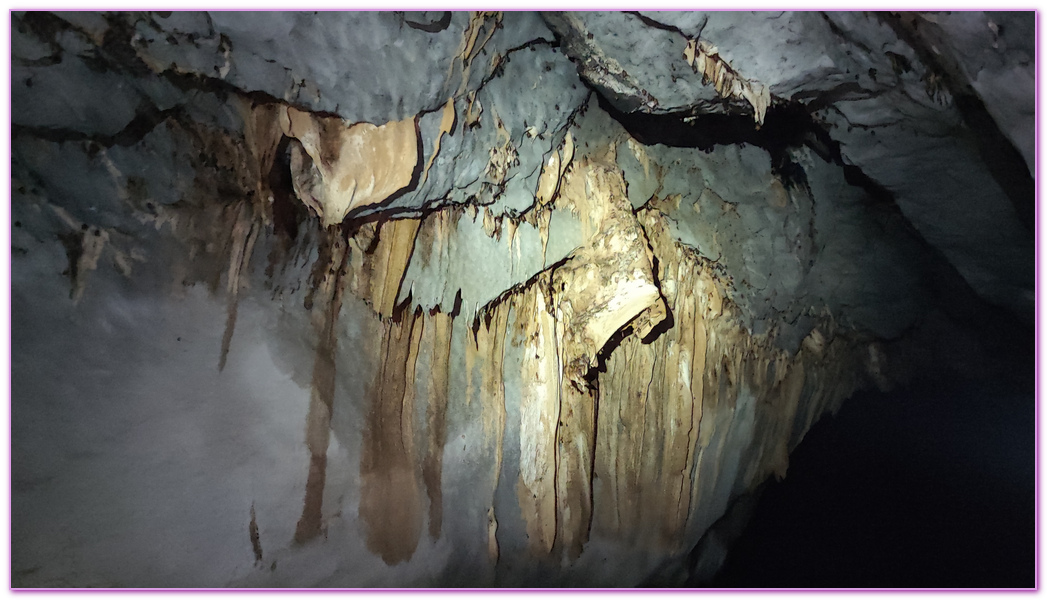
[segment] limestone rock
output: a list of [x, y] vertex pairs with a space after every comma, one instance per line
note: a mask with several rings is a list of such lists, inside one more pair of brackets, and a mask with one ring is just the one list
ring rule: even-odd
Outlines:
[[997, 349], [1030, 318], [1033, 303], [1030, 16], [981, 13], [485, 12], [229, 13], [188, 12], [12, 13], [12, 584], [17, 587], [236, 586], [632, 586], [651, 581], [683, 582], [716, 570], [754, 490], [770, 477], [786, 477], [792, 451], [818, 419], [861, 389], [888, 389], [926, 371], [1000, 373]]

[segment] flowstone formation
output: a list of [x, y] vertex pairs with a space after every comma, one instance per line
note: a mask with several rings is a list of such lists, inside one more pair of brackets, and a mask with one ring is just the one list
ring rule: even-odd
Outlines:
[[[1033, 278], [1024, 123], [1031, 78], [989, 82], [987, 72], [1031, 73], [1026, 14], [883, 14], [407, 12], [333, 13], [25, 13], [12, 14], [13, 586], [618, 586], [684, 583], [699, 561], [722, 561], [722, 549], [700, 542], [734, 503], [788, 470], [789, 454], [816, 420], [862, 388], [888, 389], [931, 367], [989, 371], [994, 367], [957, 302], [1031, 323]], [[975, 118], [996, 128], [987, 141], [970, 129]]]

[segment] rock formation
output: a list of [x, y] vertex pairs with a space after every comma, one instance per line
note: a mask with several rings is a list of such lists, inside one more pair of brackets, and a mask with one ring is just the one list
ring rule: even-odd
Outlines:
[[1033, 13], [534, 13], [530, 12], [134, 13], [17, 12], [12, 14], [12, 565], [14, 586], [623, 586], [684, 581], [702, 538], [732, 505], [771, 477], [786, 477], [790, 453], [815, 421], [861, 388], [890, 389], [933, 367], [992, 373], [995, 366], [976, 326], [989, 311], [1029, 327], [1033, 321]]

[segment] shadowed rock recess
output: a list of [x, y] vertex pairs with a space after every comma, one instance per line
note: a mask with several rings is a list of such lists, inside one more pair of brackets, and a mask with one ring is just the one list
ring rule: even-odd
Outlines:
[[1030, 378], [1034, 297], [1033, 176], [1034, 13], [424, 12], [12, 12], [12, 585], [16, 587], [597, 586], [678, 585], [711, 577], [727, 548], [707, 535], [768, 479], [786, 477], [791, 453], [815, 422], [860, 390], [885, 390], [942, 377]]

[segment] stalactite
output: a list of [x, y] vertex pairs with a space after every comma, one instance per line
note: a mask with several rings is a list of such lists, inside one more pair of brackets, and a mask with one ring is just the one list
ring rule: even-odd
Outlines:
[[561, 380], [559, 418], [556, 431], [556, 457], [557, 543], [571, 560], [577, 559], [589, 537], [592, 509], [592, 471], [597, 391], [588, 389], [579, 389], [565, 377]]
[[562, 355], [564, 362], [564, 377], [580, 389], [584, 388], [590, 368], [596, 366], [597, 355], [614, 333], [660, 299], [652, 273], [651, 259], [643, 232], [631, 210], [625, 191], [625, 183], [620, 171], [603, 163], [584, 161], [567, 174], [561, 186], [561, 196], [583, 217], [582, 222], [588, 245], [575, 251], [572, 258], [553, 272], [552, 286], [556, 293], [557, 320], [563, 323]]
[[[873, 350], [851, 338], [825, 313], [794, 357], [776, 348], [772, 333], [754, 337], [742, 326], [739, 311], [728, 298], [729, 281], [721, 280], [712, 264], [672, 239], [660, 208], [673, 209], [673, 201], [653, 202], [633, 213], [612, 145], [579, 150], [570, 133], [543, 170], [536, 193], [538, 205], [519, 222], [473, 206], [473, 221], [512, 255], [523, 227], [536, 228], [545, 254], [553, 211], [571, 211], [579, 218], [584, 244], [556, 263], [484, 305], [466, 306], [463, 312], [474, 324], [458, 358], [450, 352], [454, 310], [447, 311], [449, 289], [434, 295], [440, 303], [422, 310], [403, 283], [411, 262], [444, 264], [465, 208], [445, 207], [421, 218], [377, 220], [324, 230], [307, 300], [318, 338], [306, 435], [310, 464], [302, 515], [294, 539], [303, 543], [324, 532], [323, 503], [337, 356], [336, 323], [344, 288], [365, 301], [383, 323], [379, 371], [366, 395], [370, 404], [363, 430], [360, 513], [368, 548], [390, 565], [411, 559], [420, 541], [428, 498], [428, 533], [435, 541], [444, 530], [443, 459], [453, 374], [464, 369], [465, 407], [479, 401], [480, 447], [490, 449], [492, 460], [477, 477], [486, 504], [483, 543], [492, 564], [500, 559], [499, 521], [505, 519], [494, 502], [501, 476], [506, 423], [506, 336], [520, 353], [520, 371], [519, 478], [512, 483], [532, 556], [580, 557], [592, 532], [643, 547], [678, 553], [725, 511], [730, 500], [771, 475], [783, 477], [796, 436], [863, 383], [854, 373], [878, 368]], [[228, 354], [242, 274], [248, 269], [251, 250], [267, 218], [265, 208], [246, 200], [213, 208], [209, 224], [200, 214], [186, 227], [200, 252], [229, 256], [225, 268], [230, 313], [221, 362]], [[415, 442], [413, 419], [417, 358], [422, 352], [430, 357], [424, 430]], [[274, 145], [257, 142], [257, 169], [264, 170]], [[233, 235], [204, 234], [225, 224]], [[300, 170], [297, 192], [309, 199]], [[442, 127], [455, 115], [449, 102]], [[262, 122], [255, 137], [266, 136]]]
[[220, 371], [224, 370], [235, 328], [241, 287], [246, 283], [245, 272], [249, 272], [250, 260], [260, 227], [251, 204], [245, 201], [240, 204], [237, 217], [231, 233], [231, 246], [227, 276], [227, 319], [222, 341], [218, 369]]
[[254, 503], [252, 502], [250, 509], [249, 535], [255, 559], [255, 565], [259, 564], [263, 558], [263, 552], [260, 540], [260, 536]]
[[541, 207], [554, 200], [560, 184], [574, 156], [574, 142], [572, 133], [568, 130], [560, 147], [552, 150], [544, 162], [535, 193], [536, 200]]
[[719, 95], [724, 98], [734, 98], [748, 102], [753, 107], [754, 119], [758, 127], [763, 124], [766, 111], [770, 104], [770, 92], [766, 86], [756, 81], [743, 78], [725, 61], [720, 56], [717, 48], [703, 40], [693, 39], [688, 41], [683, 57], [696, 74], [701, 72], [703, 83], [713, 85]]
[[[443, 307], [451, 290], [440, 291], [428, 312], [411, 302], [413, 287], [401, 289], [410, 263], [444, 263], [463, 209], [447, 207], [419, 219], [395, 219], [356, 224], [351, 236], [323, 247], [309, 298], [320, 334], [307, 436], [312, 461], [305, 506], [295, 539], [308, 540], [321, 532], [323, 491], [335, 369], [332, 306], [341, 304], [330, 277], [367, 302], [383, 322], [380, 371], [368, 393], [371, 407], [363, 435], [361, 513], [369, 548], [391, 565], [411, 558], [420, 539], [424, 511], [421, 487], [428, 498], [429, 537], [438, 539], [444, 526], [442, 482], [451, 373], [464, 368], [465, 405], [480, 401], [481, 446], [492, 450], [492, 470], [480, 476], [489, 494], [485, 532], [488, 558], [495, 563], [500, 555], [495, 495], [500, 478], [505, 431], [505, 336], [521, 350], [520, 461], [515, 491], [532, 556], [562, 553], [571, 561], [581, 554], [593, 527], [618, 539], [673, 552], [722, 513], [731, 498], [771, 474], [784, 475], [794, 430], [805, 428], [860, 384], [850, 368], [874, 363], [867, 350], [853, 361], [858, 343], [840, 335], [829, 316], [791, 358], [775, 348], [770, 335], [753, 336], [742, 328], [738, 310], [727, 298], [728, 287], [708, 262], [671, 239], [656, 201], [634, 214], [615, 156], [616, 144], [579, 149], [569, 131], [561, 146], [547, 157], [535, 191], [537, 207], [523, 216], [527, 226], [536, 228], [545, 254], [552, 210], [570, 210], [579, 217], [584, 244], [562, 261], [485, 305], [465, 306], [464, 314], [473, 319], [462, 363], [451, 361], [452, 316]], [[347, 127], [339, 121], [280, 107], [255, 115], [254, 136], [290, 135], [295, 192], [325, 222], [337, 222], [359, 203], [354, 195], [336, 207], [327, 202], [332, 187], [336, 172], [347, 169]], [[415, 449], [412, 415], [415, 389], [415, 363], [423, 345], [431, 358], [423, 449]], [[516, 252], [519, 222], [473, 207], [473, 218], [492, 239], [503, 236], [510, 254]], [[229, 268], [231, 287], [257, 230], [256, 220], [236, 219]], [[492, 156], [487, 175], [500, 180], [514, 159], [511, 141], [494, 116], [503, 149]], [[420, 171], [424, 178], [434, 162], [441, 136], [456, 125], [454, 98], [448, 99], [432, 156]], [[276, 144], [258, 141], [255, 160], [263, 171]], [[416, 167], [401, 151], [388, 169]], [[278, 133], [265, 124], [274, 109], [283, 124]], [[392, 186], [374, 195], [375, 203], [394, 191]], [[399, 129], [388, 123], [366, 135]], [[633, 148], [648, 175], [644, 151]]]
[[255, 104], [236, 96], [234, 102], [244, 122], [244, 143], [251, 159], [247, 168], [255, 184], [254, 197], [266, 224], [273, 223], [274, 191], [270, 187], [270, 176], [277, 161], [277, 155], [283, 135], [280, 123], [280, 114], [284, 109], [281, 104], [271, 103]]
[[520, 450], [520, 477], [517, 487], [517, 495], [522, 517], [525, 523], [530, 551], [535, 555], [548, 554], [552, 549], [556, 532], [556, 453], [555, 436], [560, 410], [560, 372], [555, 333], [555, 323], [546, 295], [549, 288], [549, 278], [547, 272], [525, 290], [515, 306], [514, 343], [523, 348], [523, 359], [521, 363]]
[[427, 413], [427, 447], [423, 467], [423, 479], [429, 501], [429, 533], [431, 538], [438, 539], [441, 534], [443, 515], [442, 489], [441, 485], [443, 465], [443, 449], [446, 442], [446, 413], [448, 405], [449, 385], [449, 365], [453, 324], [453, 317], [449, 314], [439, 310], [430, 315], [432, 326], [426, 328], [426, 345], [432, 348], [432, 360], [429, 377]]
[[469, 334], [465, 344], [464, 368], [465, 380], [465, 404], [468, 408], [472, 403], [475, 392], [474, 375], [478, 359], [478, 350], [477, 333], [475, 328], [469, 330]]
[[575, 251], [571, 258], [551, 273], [554, 336], [559, 376], [559, 406], [555, 437], [556, 544], [572, 559], [579, 557], [589, 534], [592, 512], [592, 485], [597, 396], [590, 370], [597, 365], [598, 355], [610, 338], [624, 326], [659, 300], [658, 288], [654, 283], [646, 240], [629, 206], [620, 170], [586, 159], [567, 172], [558, 186], [564, 201], [581, 215], [588, 245]]
[[295, 541], [301, 543], [314, 538], [321, 533], [323, 492], [326, 480], [327, 450], [330, 438], [330, 425], [334, 402], [337, 344], [337, 322], [341, 307], [345, 279], [344, 274], [348, 251], [346, 241], [337, 228], [328, 229], [322, 243], [326, 245], [326, 252], [321, 252], [321, 272], [313, 302], [311, 316], [318, 340], [312, 376], [311, 392], [305, 434], [306, 445], [310, 453], [310, 465], [303, 511], [296, 528]]
[[[164, 406], [178, 427], [210, 414], [197, 453], [264, 447], [257, 460], [218, 462], [206, 473], [272, 471], [257, 490], [217, 487], [216, 517], [233, 516], [240, 552], [199, 578], [234, 573], [240, 583], [279, 582], [276, 565], [312, 582], [389, 583], [390, 572], [410, 585], [437, 582], [451, 568], [475, 567], [495, 585], [540, 577], [570, 584], [621, 557], [653, 560], [685, 555], [738, 498], [789, 469], [789, 454], [818, 419], [865, 385], [888, 388], [896, 376], [875, 334], [908, 345], [914, 322], [934, 337], [978, 305], [939, 292], [978, 283], [979, 265], [942, 235], [924, 244], [908, 227], [942, 203], [884, 179], [883, 154], [905, 124], [915, 152], [934, 156], [936, 135], [970, 113], [934, 110], [942, 82], [925, 68], [926, 95], [915, 114], [869, 65], [909, 71], [906, 40], [838, 20], [780, 18], [768, 30], [831, 40], [806, 70], [794, 51], [781, 54], [783, 74], [768, 73], [769, 42], [737, 43], [738, 22], [663, 19], [655, 15], [508, 15], [470, 11], [426, 24], [389, 14], [349, 16], [343, 25], [299, 16], [255, 16], [245, 26], [214, 14], [16, 15], [17, 120], [12, 182], [20, 305], [28, 318], [19, 337], [35, 342], [35, 320], [71, 328], [54, 356], [111, 339], [158, 349], [178, 369], [194, 369], [198, 340], [220, 338], [219, 380], [242, 406], [259, 387], [302, 404], [272, 403], [259, 393], [248, 424], [230, 440], [211, 439], [241, 406], [204, 414], [192, 406]], [[303, 562], [330, 552], [358, 553], [363, 546], [394, 569], [362, 574], [343, 565], [301, 570]], [[191, 294], [175, 311], [187, 319], [225, 318], [224, 332], [164, 323], [169, 297], [204, 282], [214, 298]], [[676, 48], [662, 63], [620, 50], [636, 26]], [[14, 485], [44, 500], [64, 479], [44, 461]], [[92, 82], [114, 83], [111, 111], [56, 92]], [[138, 395], [146, 364], [108, 406], [136, 395], [135, 423], [164, 390]], [[70, 373], [90, 367], [84, 393], [121, 375], [70, 354]], [[873, 58], [834, 47], [841, 27], [880, 49]], [[258, 352], [236, 360], [247, 312], [249, 291]], [[749, 105], [758, 130], [766, 118], [780, 121], [756, 136], [729, 114]], [[255, 249], [270, 252], [265, 291], [253, 281]], [[156, 290], [153, 264], [169, 263], [174, 290]], [[58, 397], [30, 405], [42, 414], [83, 404]], [[66, 283], [73, 307], [35, 296]], [[65, 248], [68, 281], [54, 281], [54, 252]], [[324, 542], [332, 514], [345, 515], [326, 548], [293, 546]], [[301, 513], [282, 498], [304, 478]], [[769, 118], [771, 85], [790, 97]], [[22, 578], [52, 576], [27, 558]], [[305, 55], [326, 47], [344, 52], [336, 61]], [[398, 35], [408, 47], [366, 54]], [[996, 167], [969, 181], [1007, 182]], [[356, 89], [385, 70], [383, 89]], [[288, 434], [281, 425], [301, 411], [306, 419]], [[1002, 192], [982, 185], [991, 212]], [[915, 61], [905, 89], [922, 85]], [[109, 259], [127, 280], [99, 270]], [[956, 172], [979, 166], [958, 154]], [[267, 45], [251, 33], [289, 37]], [[258, 516], [267, 527], [264, 564]], [[869, 195], [846, 189], [857, 178]], [[866, 134], [888, 145], [870, 150]], [[347, 459], [359, 473], [338, 473]], [[725, 56], [708, 39], [723, 38]], [[130, 276], [147, 255], [154, 262]]]
[[382, 317], [392, 316], [403, 278], [414, 247], [415, 239], [420, 223], [420, 219], [398, 219], [382, 222], [377, 231], [377, 242], [372, 251], [367, 254], [365, 270], [369, 281], [369, 300], [375, 311]]
[[419, 481], [421, 477], [420, 461], [414, 447], [413, 418], [415, 391], [415, 370], [425, 319], [421, 313], [410, 310], [402, 314], [400, 320], [385, 319], [381, 348], [382, 361], [378, 375], [369, 391], [370, 407], [365, 428], [360, 468], [362, 487], [359, 514], [365, 525], [367, 547], [390, 565], [411, 559], [421, 536], [423, 513]]
[[512, 303], [501, 303], [491, 308], [486, 325], [481, 323], [476, 334], [478, 354], [482, 359], [482, 369], [480, 395], [483, 439], [491, 444], [494, 456], [493, 467], [490, 477], [490, 504], [488, 512], [488, 554], [492, 563], [497, 561], [499, 553], [496, 536], [497, 520], [494, 510], [494, 497], [498, 484], [502, 460], [505, 423], [504, 350], [508, 316]]
[[[539, 180], [539, 208], [526, 215], [527, 226], [537, 227], [545, 252], [551, 210], [570, 210], [579, 216], [585, 243], [561, 262], [483, 306], [467, 306], [464, 313], [473, 318], [461, 363], [451, 360], [452, 315], [438, 305], [424, 312], [411, 301], [411, 289], [401, 289], [408, 265], [444, 260], [446, 242], [456, 235], [461, 208], [443, 208], [421, 219], [382, 220], [358, 225], [346, 245], [320, 253], [325, 261], [341, 260], [352, 292], [369, 303], [384, 324], [379, 373], [368, 393], [371, 405], [364, 431], [360, 512], [368, 547], [390, 565], [411, 559], [420, 539], [424, 514], [422, 486], [428, 499], [429, 536], [438, 540], [444, 526], [442, 483], [451, 374], [464, 368], [465, 406], [479, 400], [480, 446], [491, 450], [491, 470], [478, 475], [487, 504], [484, 542], [490, 562], [499, 561], [499, 518], [494, 501], [500, 479], [505, 427], [505, 336], [521, 351], [520, 462], [515, 492], [532, 556], [564, 555], [569, 561], [580, 557], [594, 527], [605, 536], [674, 553], [725, 511], [729, 500], [771, 475], [784, 476], [795, 429], [803, 430], [861, 383], [849, 369], [876, 362], [854, 350], [860, 345], [843, 335], [828, 315], [793, 357], [775, 348], [772, 337], [748, 334], [713, 265], [671, 239], [657, 201], [634, 213], [627, 197], [622, 173], [614, 164], [615, 147], [587, 149], [578, 157], [570, 134]], [[333, 385], [334, 346], [319, 347], [308, 437], [312, 457], [305, 509], [296, 539], [314, 538], [322, 527], [322, 497]], [[415, 449], [412, 419], [416, 361], [422, 346], [431, 358], [423, 448]], [[474, 218], [493, 239], [502, 236], [512, 254], [519, 223], [475, 208]], [[314, 276], [314, 313], [330, 308], [323, 274]]]
[[[728, 283], [720, 282], [710, 263], [672, 240], [660, 211], [647, 207], [637, 213], [660, 265], [658, 279], [674, 325], [650, 341], [635, 332], [625, 336], [607, 359], [606, 372], [600, 373], [595, 466], [599, 486], [595, 528], [620, 540], [678, 553], [687, 531], [702, 532], [738, 493], [753, 488], [769, 475], [784, 476], [794, 428], [806, 430], [822, 412], [852, 393], [861, 382], [861, 369], [854, 368], [866, 349], [860, 340], [837, 335], [830, 340], [816, 329], [794, 357], [775, 347], [772, 334], [753, 336], [741, 325], [738, 309], [723, 296]], [[836, 332], [831, 318], [820, 327]], [[808, 374], [814, 370], [819, 376], [812, 382]]]

